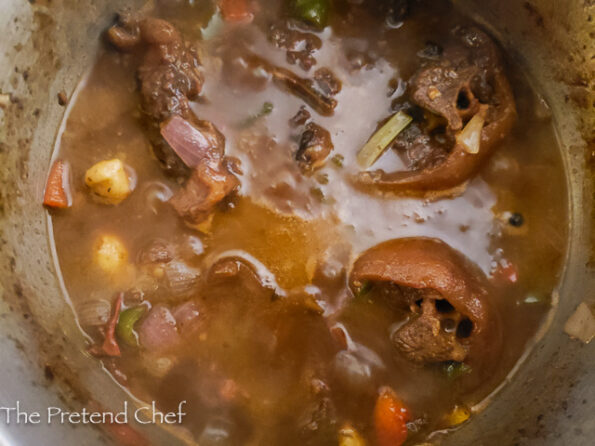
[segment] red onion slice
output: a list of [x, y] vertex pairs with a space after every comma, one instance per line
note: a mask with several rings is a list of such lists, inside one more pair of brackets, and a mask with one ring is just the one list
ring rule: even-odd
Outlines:
[[160, 134], [180, 158], [188, 167], [193, 168], [197, 166], [201, 161], [206, 159], [211, 160], [219, 159], [223, 151], [224, 139], [220, 132], [211, 123], [204, 121], [197, 122], [196, 124], [176, 114], [161, 124]]

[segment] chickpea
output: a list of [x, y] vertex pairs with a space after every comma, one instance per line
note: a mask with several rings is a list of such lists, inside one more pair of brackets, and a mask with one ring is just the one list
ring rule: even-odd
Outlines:
[[102, 270], [108, 273], [115, 273], [122, 270], [127, 265], [128, 253], [124, 245], [118, 237], [111, 235], [102, 235], [96, 242], [94, 248], [94, 261]]
[[101, 161], [97, 163], [87, 170], [85, 176], [85, 183], [103, 203], [116, 205], [125, 199], [132, 191], [131, 184], [123, 162], [119, 159], [115, 158], [114, 159]]

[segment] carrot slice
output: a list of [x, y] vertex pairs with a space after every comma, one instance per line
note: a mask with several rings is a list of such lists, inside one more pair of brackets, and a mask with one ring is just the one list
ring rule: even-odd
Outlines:
[[491, 271], [491, 276], [493, 280], [499, 284], [504, 285], [516, 283], [518, 279], [518, 270], [516, 266], [512, 263], [506, 260], [498, 264], [496, 268]]
[[[122, 423], [115, 420], [112, 421], [110, 417], [106, 417], [106, 421], [98, 424], [113, 437], [117, 446], [151, 446], [152, 443], [141, 433], [129, 423]], [[88, 405], [88, 409], [92, 412], [107, 413], [111, 411], [94, 400], [91, 400]]]
[[67, 208], [71, 206], [72, 202], [69, 183], [69, 165], [66, 161], [58, 160], [53, 164], [48, 177], [45, 190], [43, 205], [54, 208]]
[[253, 19], [254, 15], [250, 8], [247, 0], [219, 0], [219, 7], [224, 20], [229, 22], [242, 23], [250, 23]]
[[109, 432], [119, 446], [151, 446], [148, 439], [128, 424], [120, 424], [116, 422], [108, 422], [104, 424], [105, 430]]
[[401, 446], [405, 441], [407, 437], [407, 427], [406, 423], [412, 418], [408, 410], [397, 396], [393, 390], [387, 387], [383, 387], [377, 400], [374, 411], [374, 425], [378, 446]]

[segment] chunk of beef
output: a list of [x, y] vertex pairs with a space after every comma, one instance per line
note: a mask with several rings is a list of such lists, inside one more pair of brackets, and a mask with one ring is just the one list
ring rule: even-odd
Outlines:
[[[124, 15], [108, 32], [108, 39], [118, 48], [125, 50], [136, 49], [141, 52], [141, 62], [137, 71], [142, 106], [148, 135], [155, 155], [167, 172], [179, 177], [186, 177], [193, 171], [184, 188], [172, 197], [171, 202], [177, 212], [191, 224], [197, 224], [207, 219], [217, 203], [239, 185], [237, 178], [231, 174], [223, 162], [225, 139], [212, 123], [197, 118], [190, 108], [190, 101], [198, 96], [202, 89], [203, 79], [200, 69], [201, 65], [196, 48], [184, 39], [171, 23], [160, 19], [146, 18], [138, 21]], [[138, 42], [125, 38], [129, 35], [138, 37]]]
[[[445, 158], [439, 152], [437, 157], [433, 151], [442, 152], [441, 144], [434, 144], [430, 138], [417, 137], [417, 151], [425, 152], [432, 159], [443, 158], [442, 162], [422, 162], [412, 163], [413, 170], [393, 172], [364, 172], [356, 179], [359, 185], [382, 191], [429, 196], [449, 194], [462, 190], [464, 183], [475, 174], [497, 145], [510, 132], [516, 117], [515, 102], [496, 46], [486, 34], [475, 28], [457, 28], [452, 34], [452, 40], [445, 42], [442, 56], [422, 66], [410, 82], [410, 96], [412, 101], [427, 111], [425, 119], [432, 119], [436, 115], [444, 118], [447, 123], [443, 138], [451, 146]], [[479, 114], [484, 121], [480, 136], [478, 152], [472, 152], [456, 138], [470, 119]], [[426, 136], [432, 138], [433, 126], [427, 126]]]
[[298, 64], [303, 70], [308, 71], [316, 64], [316, 60], [313, 54], [322, 47], [322, 42], [320, 38], [314, 34], [310, 33], [306, 33], [291, 29], [284, 25], [272, 25], [269, 34], [269, 41], [278, 48], [286, 50], [287, 58], [287, 62], [291, 64]]
[[189, 111], [189, 99], [197, 97], [203, 86], [203, 77], [200, 71], [200, 62], [196, 48], [184, 40], [174, 26], [164, 20], [153, 18], [146, 18], [139, 20], [129, 15], [120, 15], [117, 23], [107, 31], [108, 40], [118, 49], [124, 51], [141, 51], [143, 55], [138, 71], [142, 104], [144, 112], [154, 120], [161, 121], [175, 114], [187, 115]]
[[156, 239], [151, 241], [138, 252], [137, 259], [139, 264], [169, 263], [174, 257], [173, 248], [170, 243], [165, 240], [160, 239]]
[[329, 96], [333, 96], [337, 94], [341, 91], [342, 87], [342, 83], [334, 74], [330, 69], [324, 67], [317, 70], [314, 74], [314, 79], [318, 87], [325, 95]]
[[169, 23], [163, 20], [151, 18], [146, 18], [140, 22], [141, 35], [147, 46], [142, 62], [138, 69], [138, 77], [140, 82], [141, 100], [143, 110], [148, 116], [157, 121], [162, 121], [175, 114], [187, 117], [191, 112], [189, 108], [189, 100], [197, 97], [203, 86], [203, 76], [199, 69], [200, 62], [196, 48], [189, 43], [184, 41], [176, 29]]
[[398, 137], [395, 141], [392, 146], [401, 156], [406, 165], [409, 169], [418, 170], [434, 167], [439, 165], [445, 161], [449, 153], [449, 147], [453, 142], [443, 134], [443, 141], [438, 141], [436, 137], [430, 133], [423, 130], [419, 123], [415, 122], [407, 127]]
[[474, 96], [471, 90], [471, 82], [478, 75], [479, 69], [476, 65], [463, 66], [458, 68], [449, 61], [443, 61], [440, 65], [432, 66], [420, 71], [412, 81], [412, 89], [411, 96], [413, 101], [422, 107], [432, 112], [443, 116], [452, 130], [461, 130], [463, 126], [463, 119], [468, 118], [478, 112], [479, 102]]
[[109, 41], [121, 51], [133, 51], [140, 54], [140, 63], [136, 70], [139, 84], [141, 106], [148, 137], [155, 155], [166, 172], [176, 176], [186, 176], [189, 171], [183, 162], [162, 137], [160, 131], [160, 124], [174, 115], [178, 115], [186, 119], [194, 117], [190, 108], [190, 101], [198, 96], [202, 88], [203, 78], [200, 68], [201, 64], [195, 47], [183, 39], [179, 32], [168, 22], [160, 19], [150, 18], [139, 19], [128, 15], [121, 15], [117, 23], [108, 30], [107, 35]]
[[217, 204], [233, 191], [239, 187], [239, 180], [221, 163], [217, 163], [201, 162], [193, 171], [191, 176], [183, 188], [175, 193], [170, 202], [176, 211], [189, 225], [194, 226], [198, 225], [208, 219]]
[[382, 243], [364, 252], [355, 262], [349, 279], [351, 289], [356, 293], [365, 283], [398, 285], [392, 296], [403, 306], [412, 310], [410, 320], [393, 334], [393, 342], [406, 358], [416, 362], [438, 362], [448, 360], [468, 362], [474, 367], [488, 374], [501, 352], [501, 330], [499, 316], [490, 304], [487, 281], [482, 273], [457, 252], [439, 240], [424, 238], [403, 238]]
[[145, 115], [145, 120], [155, 156], [159, 159], [166, 171], [176, 176], [185, 175], [188, 170], [177, 154], [162, 137], [160, 124], [175, 115], [188, 118], [193, 116], [190, 106], [190, 100], [196, 98], [202, 89], [203, 78], [199, 69], [200, 65], [196, 49], [182, 38], [172, 25], [162, 20], [147, 18], [140, 22], [141, 34], [146, 45], [143, 59], [137, 71], [140, 87], [141, 105]]
[[303, 106], [302, 105], [296, 114], [289, 120], [289, 122], [290, 126], [294, 128], [304, 125], [310, 120], [311, 116], [310, 112]]
[[337, 101], [333, 98], [319, 92], [314, 88], [311, 80], [302, 78], [290, 71], [280, 67], [271, 67], [274, 82], [280, 87], [301, 98], [317, 112], [323, 116], [332, 116], [337, 105]]
[[336, 100], [315, 88], [312, 80], [301, 77], [289, 70], [272, 64], [268, 61], [257, 55], [244, 51], [240, 58], [241, 62], [236, 65], [238, 72], [234, 73], [233, 79], [248, 79], [254, 75], [254, 73], [259, 73], [259, 79], [263, 79], [267, 82], [271, 79], [279, 88], [283, 89], [305, 101], [310, 107], [323, 116], [331, 116], [337, 104]]
[[414, 362], [433, 362], [454, 361], [463, 362], [467, 355], [467, 348], [457, 339], [455, 331], [448, 332], [444, 330], [434, 302], [430, 299], [424, 299], [421, 305], [421, 315], [416, 315], [406, 324], [393, 333], [392, 340], [405, 357]]
[[326, 129], [312, 122], [306, 125], [305, 131], [302, 134], [300, 139], [299, 148], [296, 154], [296, 159], [303, 171], [312, 171], [322, 166], [330, 153], [334, 149], [330, 134]]

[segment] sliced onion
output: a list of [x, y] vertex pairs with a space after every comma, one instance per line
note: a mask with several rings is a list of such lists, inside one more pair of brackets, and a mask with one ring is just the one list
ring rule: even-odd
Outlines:
[[173, 309], [172, 313], [176, 321], [179, 332], [183, 334], [192, 331], [198, 327], [199, 323], [199, 319], [201, 315], [200, 310], [196, 302], [189, 301], [180, 305]]
[[180, 158], [188, 167], [193, 168], [197, 166], [202, 160], [211, 158], [213, 149], [216, 145], [206, 132], [203, 132], [189, 121], [184, 119], [178, 115], [174, 115], [164, 123], [161, 126], [160, 132], [165, 140]]
[[485, 120], [481, 112], [473, 116], [473, 117], [456, 137], [458, 143], [463, 145], [466, 151], [471, 154], [476, 154], [480, 151], [481, 135]]
[[163, 305], [157, 305], [150, 310], [146, 317], [142, 320], [138, 329], [138, 334], [140, 343], [146, 350], [154, 352], [162, 351], [170, 348], [176, 345], [179, 341], [179, 335], [176, 325], [176, 321], [169, 308]]
[[89, 327], [104, 326], [107, 322], [109, 318], [111, 310], [111, 303], [104, 299], [92, 299], [84, 302], [77, 306], [77, 311], [79, 322], [82, 327]]
[[242, 250], [229, 250], [219, 254], [209, 262], [211, 266], [225, 258], [238, 258], [250, 265], [260, 280], [263, 287], [272, 289], [278, 297], [287, 297], [287, 292], [277, 283], [275, 275], [261, 262], [258, 259], [247, 252]]
[[186, 295], [194, 291], [199, 283], [200, 275], [200, 271], [187, 265], [183, 262], [177, 261], [171, 261], [164, 267], [167, 284], [172, 294], [172, 298]]
[[376, 132], [372, 136], [357, 155], [357, 161], [361, 167], [367, 169], [379, 158], [389, 145], [412, 121], [411, 117], [402, 111], [400, 111], [394, 115]]
[[595, 314], [586, 303], [582, 302], [573, 314], [567, 321], [564, 327], [564, 331], [570, 336], [580, 340], [585, 343], [589, 343], [595, 336]]

